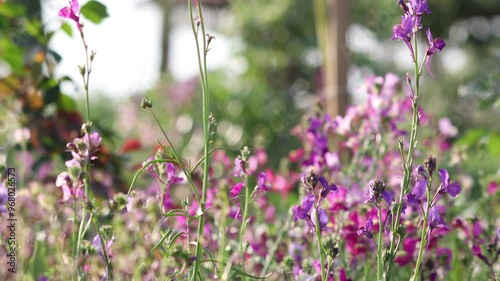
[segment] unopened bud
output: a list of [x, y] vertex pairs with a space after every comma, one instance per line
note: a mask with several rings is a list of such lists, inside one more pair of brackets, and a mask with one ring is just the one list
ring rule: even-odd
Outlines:
[[437, 162], [435, 157], [432, 157], [432, 155], [429, 155], [427, 159], [426, 159], [424, 163], [428, 173], [430, 177], [432, 177], [434, 172], [435, 172], [437, 166]]
[[141, 101], [140, 106], [141, 108], [146, 109], [151, 109], [152, 107], [152, 102], [151, 98], [145, 99], [147, 98], [143, 98]]

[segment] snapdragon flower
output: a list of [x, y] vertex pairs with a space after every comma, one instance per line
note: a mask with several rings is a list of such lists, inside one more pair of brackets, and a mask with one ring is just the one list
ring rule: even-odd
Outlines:
[[70, 19], [76, 22], [78, 28], [81, 33], [83, 26], [80, 21], [80, 6], [78, 2], [78, 0], [70, 0], [69, 5], [70, 6], [63, 7], [59, 12], [59, 16]]
[[442, 183], [438, 191], [441, 194], [449, 193], [454, 198], [461, 192], [461, 188], [459, 183], [455, 182], [451, 182], [449, 178], [449, 175], [446, 169], [439, 169], [439, 171], [438, 172]]
[[434, 39], [430, 30], [431, 29], [427, 29], [426, 33], [429, 43], [429, 45], [426, 50], [427, 59], [426, 63], [429, 74], [433, 77], [433, 75], [430, 69], [430, 61], [433, 54], [437, 51], [441, 51], [445, 46], [445, 41], [441, 38], [436, 38]]

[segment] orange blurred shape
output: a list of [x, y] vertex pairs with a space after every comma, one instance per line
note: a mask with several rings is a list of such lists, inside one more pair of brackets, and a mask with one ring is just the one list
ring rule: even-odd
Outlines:
[[121, 149], [122, 153], [126, 153], [138, 150], [142, 148], [142, 146], [141, 142], [137, 139], [130, 139], [126, 140]]
[[33, 61], [37, 63], [42, 63], [44, 61], [45, 57], [45, 53], [44, 51], [40, 51], [36, 53], [33, 58]]

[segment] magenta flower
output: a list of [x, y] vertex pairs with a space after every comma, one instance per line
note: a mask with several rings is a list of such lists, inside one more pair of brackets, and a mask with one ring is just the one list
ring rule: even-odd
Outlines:
[[445, 43], [443, 39], [441, 38], [437, 38], [433, 39], [433, 37], [429, 28], [428, 28], [426, 32], [428, 38], [429, 44], [426, 51], [427, 57], [427, 63], [426, 61], [428, 71], [431, 76], [433, 77], [433, 75], [430, 69], [430, 61], [432, 56], [436, 51], [440, 51], [445, 47]]
[[80, 22], [80, 18], [79, 16], [80, 12], [80, 8], [79, 4], [77, 0], [70, 0], [69, 5], [70, 3], [70, 5], [63, 8], [59, 11], [59, 16], [70, 19], [74, 20], [77, 24], [79, 30], [82, 31], [83, 26]]
[[230, 193], [232, 197], [234, 197], [238, 196], [241, 191], [241, 189], [246, 185], [243, 183], [238, 183], [232, 187]]
[[441, 194], [449, 193], [454, 198], [461, 192], [461, 188], [459, 183], [455, 182], [450, 182], [449, 175], [446, 169], [439, 169], [439, 175], [442, 183], [438, 191]]

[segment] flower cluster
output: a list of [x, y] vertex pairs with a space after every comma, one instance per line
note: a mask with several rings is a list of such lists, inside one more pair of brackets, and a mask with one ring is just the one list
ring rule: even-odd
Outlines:
[[[422, 14], [430, 14], [431, 12], [428, 6], [427, 0], [410, 0], [408, 3], [403, 0], [398, 0], [398, 4], [404, 12], [404, 14], [401, 18], [401, 23], [394, 26], [393, 29], [392, 40], [403, 40], [409, 49], [413, 59], [415, 62], [415, 44], [412, 40], [417, 31], [422, 28], [421, 21]], [[426, 33], [428, 40], [428, 45], [426, 49], [425, 59], [428, 71], [431, 76], [433, 75], [430, 69], [430, 62], [431, 58], [435, 52], [440, 51], [445, 47], [445, 41], [441, 38], [433, 38], [431, 31], [427, 28]]]
[[304, 220], [312, 227], [316, 227], [317, 222], [319, 222], [319, 229], [323, 231], [328, 223], [328, 216], [326, 211], [321, 208], [321, 203], [331, 191], [337, 191], [338, 189], [335, 184], [329, 184], [325, 178], [319, 175], [312, 170], [302, 177], [302, 183], [305, 187], [307, 192], [302, 202], [302, 205], [292, 207], [293, 217], [294, 221], [300, 219]]
[[72, 155], [72, 159], [65, 162], [67, 170], [59, 174], [56, 180], [56, 186], [61, 188], [63, 193], [63, 201], [67, 201], [71, 198], [77, 199], [81, 196], [86, 196], [83, 191], [84, 183], [84, 179], [89, 171], [86, 170], [87, 164], [96, 159], [95, 154], [98, 150], [102, 140], [99, 133], [95, 132], [88, 134], [86, 131], [81, 138], [76, 138], [66, 146], [67, 150]]

